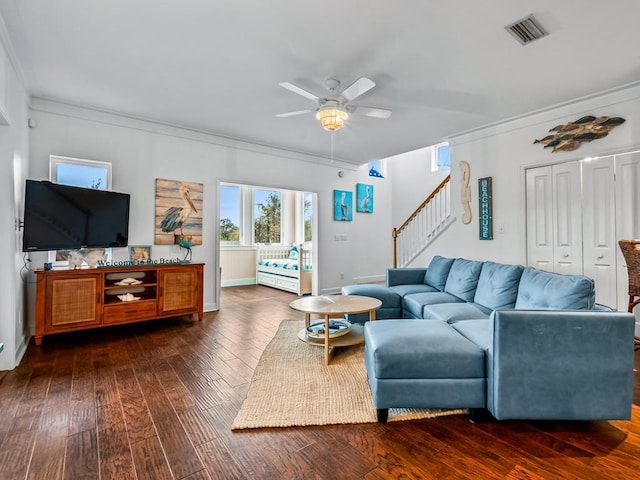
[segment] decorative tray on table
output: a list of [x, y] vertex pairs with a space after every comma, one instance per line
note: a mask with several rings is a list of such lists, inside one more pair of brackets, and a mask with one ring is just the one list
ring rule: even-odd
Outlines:
[[[329, 325], [329, 337], [332, 338], [338, 337], [349, 333], [351, 326], [351, 324], [345, 321], [337, 320], [330, 320]], [[308, 327], [306, 329], [307, 336], [314, 339], [324, 339], [325, 335], [325, 328], [324, 321], [312, 324]]]

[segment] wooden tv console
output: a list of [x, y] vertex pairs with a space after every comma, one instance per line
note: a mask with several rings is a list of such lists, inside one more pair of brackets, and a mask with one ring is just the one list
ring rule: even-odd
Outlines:
[[[99, 268], [36, 270], [37, 288], [36, 299], [35, 344], [40, 346], [44, 335], [88, 329], [191, 314], [197, 314], [200, 321], [203, 317], [203, 276], [204, 264], [198, 263], [183, 264], [157, 264]], [[135, 299], [125, 302], [118, 296], [128, 294]], [[134, 279], [136, 283], [121, 283], [126, 279]]]

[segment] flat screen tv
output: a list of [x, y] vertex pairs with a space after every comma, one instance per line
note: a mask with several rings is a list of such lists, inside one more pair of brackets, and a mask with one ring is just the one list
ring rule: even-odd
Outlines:
[[126, 247], [128, 240], [128, 229], [130, 194], [61, 185], [46, 181], [27, 180], [25, 192], [25, 211], [23, 239], [23, 251], [73, 250], [83, 248]]

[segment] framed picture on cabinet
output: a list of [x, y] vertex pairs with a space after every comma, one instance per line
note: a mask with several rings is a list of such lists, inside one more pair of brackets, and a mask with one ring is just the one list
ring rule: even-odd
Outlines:
[[148, 263], [151, 259], [151, 246], [135, 246], [131, 245], [128, 247], [129, 251], [129, 261], [133, 263]]

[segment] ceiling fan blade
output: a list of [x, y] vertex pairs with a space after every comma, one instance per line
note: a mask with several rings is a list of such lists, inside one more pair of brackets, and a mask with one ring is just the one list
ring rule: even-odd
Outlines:
[[384, 119], [389, 118], [392, 113], [391, 110], [369, 107], [359, 106], [350, 106], [347, 111], [356, 115], [360, 115]]
[[313, 111], [306, 109], [308, 110], [304, 110], [289, 112], [285, 113], [277, 114], [274, 116], [281, 118], [299, 115], [307, 113], [311, 113]]
[[343, 91], [341, 94], [347, 101], [351, 101], [356, 98], [368, 91], [376, 85], [373, 81], [365, 77], [361, 77]]
[[278, 85], [293, 92], [304, 97], [314, 101], [318, 101], [320, 97], [291, 83], [287, 82], [283, 82]]

